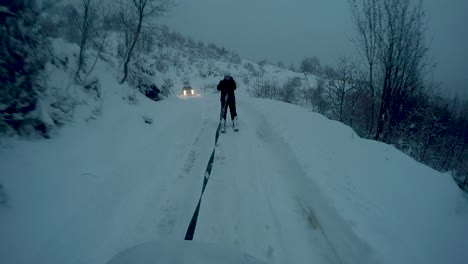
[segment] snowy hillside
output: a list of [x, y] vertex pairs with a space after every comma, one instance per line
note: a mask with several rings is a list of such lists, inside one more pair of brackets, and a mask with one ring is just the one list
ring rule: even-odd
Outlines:
[[[59, 67], [50, 66], [52, 82], [60, 91], [74, 94], [74, 115], [67, 116], [65, 110], [57, 116], [67, 118], [63, 127], [47, 140], [11, 139], [0, 151], [0, 181], [2, 185], [0, 213], [0, 258], [3, 263], [105, 263], [120, 251], [138, 244], [150, 241], [182, 240], [198, 200], [207, 162], [214, 145], [214, 139], [219, 120], [219, 98], [214, 89], [223, 72], [229, 71], [239, 83], [237, 98], [240, 130], [237, 134], [230, 129], [220, 137], [211, 178], [203, 198], [194, 240], [233, 247], [266, 263], [464, 263], [468, 258], [468, 201], [448, 174], [442, 174], [419, 163], [391, 146], [359, 138], [353, 130], [342, 124], [293, 105], [269, 100], [250, 98], [249, 93], [257, 80], [254, 71], [280, 83], [298, 77], [303, 88], [314, 85], [315, 78], [266, 65], [262, 67], [219, 50], [213, 55], [191, 51], [188, 41], [184, 46], [172, 47], [160, 44], [161, 49], [137, 60], [141, 67], [154, 70], [148, 78], [171, 80], [174, 93], [178, 96], [183, 83], [187, 81], [196, 89], [198, 96], [188, 98], [173, 96], [159, 102], [151, 101], [127, 85], [118, 85], [114, 66], [99, 59], [94, 74], [100, 83], [99, 88], [83, 93], [71, 86], [61, 91], [69, 76]], [[61, 41], [55, 41], [55, 49], [62, 60], [73, 58], [76, 47]], [[53, 118], [53, 108], [45, 111]]]
[[312, 76], [306, 76], [302, 73], [293, 72], [276, 66], [264, 63], [260, 65], [252, 61], [242, 59], [236, 54], [229, 51], [222, 47], [218, 47], [213, 44], [205, 44], [202, 42], [195, 43], [191, 38], [186, 38], [178, 33], [169, 31], [167, 27], [159, 27], [155, 26], [150, 33], [154, 36], [156, 49], [149, 50], [143, 56], [139, 56], [135, 61], [135, 65], [145, 71], [149, 71], [157, 78], [150, 77], [157, 83], [162, 83], [162, 80], [169, 79], [173, 82], [176, 94], [180, 93], [180, 89], [185, 81], [199, 90], [206, 91], [214, 91], [219, 79], [224, 73], [228, 72], [234, 76], [240, 89], [240, 93], [247, 94], [251, 94], [258, 81], [268, 81], [281, 86], [290, 80], [296, 78], [300, 79], [299, 88], [315, 87], [316, 81], [316, 77]]

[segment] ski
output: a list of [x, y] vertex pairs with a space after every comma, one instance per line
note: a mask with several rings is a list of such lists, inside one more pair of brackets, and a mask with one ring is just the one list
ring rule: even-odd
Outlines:
[[232, 121], [234, 131], [238, 132], [237, 131], [239, 130], [238, 125], [238, 120], [237, 115]]

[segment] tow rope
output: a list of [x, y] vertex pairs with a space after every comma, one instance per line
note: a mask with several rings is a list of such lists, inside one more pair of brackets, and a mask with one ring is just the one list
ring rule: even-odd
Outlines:
[[199, 212], [203, 195], [208, 182], [211, 175], [215, 154], [216, 146], [217, 146], [220, 133], [221, 126], [221, 122], [226, 111], [227, 106], [226, 102], [225, 105], [222, 110], [221, 112], [221, 116], [220, 120], [215, 136], [215, 145], [213, 149], [205, 171], [203, 183], [202, 190], [197, 206], [194, 212], [188, 227], [184, 240], [193, 240], [193, 238], [195, 231], [197, 223]]

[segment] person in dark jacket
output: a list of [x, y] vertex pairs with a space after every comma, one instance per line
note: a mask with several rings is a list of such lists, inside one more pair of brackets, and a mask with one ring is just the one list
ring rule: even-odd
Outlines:
[[221, 128], [224, 133], [226, 129], [226, 120], [227, 108], [229, 108], [233, 125], [234, 130], [237, 131], [238, 129], [238, 125], [237, 114], [236, 110], [235, 91], [237, 87], [236, 83], [230, 74], [225, 74], [224, 79], [220, 81], [216, 89], [221, 92]]

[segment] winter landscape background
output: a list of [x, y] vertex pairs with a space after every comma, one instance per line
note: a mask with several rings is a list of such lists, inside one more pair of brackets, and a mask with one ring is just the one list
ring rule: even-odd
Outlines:
[[[104, 263], [121, 250], [146, 241], [181, 240], [195, 208], [219, 119], [219, 97], [216, 86], [225, 73], [230, 73], [238, 83], [237, 96], [240, 131], [221, 134], [211, 178], [203, 198], [195, 240], [231, 246], [268, 263], [463, 263], [467, 260], [468, 218], [468, 101], [462, 96], [447, 95], [447, 88], [434, 79], [434, 61], [427, 37], [426, 7], [406, 0], [352, 0], [339, 7], [351, 19], [345, 31], [353, 41], [323, 64], [312, 49], [300, 59], [295, 55], [287, 62], [270, 62], [279, 58], [247, 59], [221, 45], [199, 39], [208, 37], [185, 36], [164, 24], [180, 29], [189, 18], [199, 16], [191, 4], [161, 0], [109, 1], [29, 1], [11, 0], [1, 4], [0, 83], [0, 256], [7, 263]], [[221, 17], [220, 9], [248, 15], [262, 6], [205, 1], [197, 7]], [[196, 97], [183, 97], [180, 89], [188, 83], [196, 90]], [[276, 31], [260, 20], [247, 20], [249, 26], [261, 25], [265, 30]], [[278, 38], [288, 39], [289, 29], [275, 32]], [[249, 43], [247, 36], [228, 34], [240, 42]], [[263, 44], [253, 45], [261, 54]], [[217, 28], [224, 30], [230, 26], [221, 23]], [[240, 52], [246, 47], [231, 47]]]

